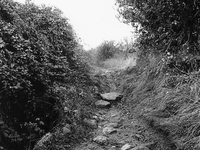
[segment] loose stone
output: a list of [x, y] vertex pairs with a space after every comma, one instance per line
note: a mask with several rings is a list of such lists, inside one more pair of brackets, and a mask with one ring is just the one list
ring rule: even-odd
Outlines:
[[115, 132], [116, 132], [118, 131], [114, 128], [112, 127], [105, 127], [103, 130], [103, 134], [107, 135], [105, 134], [111, 134]]
[[131, 145], [127, 143], [128, 144], [126, 144], [123, 146], [122, 146], [121, 150], [130, 150], [132, 146]]
[[121, 93], [113, 92], [108, 93], [100, 94], [102, 98], [103, 99], [109, 101], [113, 101], [120, 100], [122, 97]]
[[96, 107], [102, 108], [109, 107], [110, 106], [110, 102], [108, 102], [103, 100], [99, 100], [95, 102]]
[[104, 136], [100, 135], [96, 137], [92, 140], [95, 142], [102, 145], [106, 145], [108, 142], [108, 138]]

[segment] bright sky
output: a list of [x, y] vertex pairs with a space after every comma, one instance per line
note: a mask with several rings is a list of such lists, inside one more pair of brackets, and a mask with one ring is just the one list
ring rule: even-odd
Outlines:
[[[63, 11], [64, 15], [68, 18], [76, 33], [81, 39], [85, 49], [88, 49], [93, 48], [97, 46], [106, 40], [114, 40], [119, 41], [125, 39], [123, 38], [128, 38], [133, 37], [133, 34], [130, 32], [134, 30], [133, 29], [132, 27], [120, 22], [116, 17], [117, 13], [115, 5], [115, 0], [33, 0], [34, 3], [39, 4], [45, 4], [55, 6]], [[24, 3], [26, 1], [24, 0], [14, 0], [16, 1]]]

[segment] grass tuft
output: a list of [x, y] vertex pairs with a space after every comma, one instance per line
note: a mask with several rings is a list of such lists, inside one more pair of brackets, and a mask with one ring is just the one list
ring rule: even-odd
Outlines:
[[123, 84], [123, 88], [122, 89], [125, 96], [124, 99], [125, 105], [129, 108], [131, 115], [135, 115], [139, 118], [141, 118], [150, 124], [152, 129], [153, 128], [161, 134], [170, 139], [170, 143], [176, 145], [176, 149], [185, 149], [183, 150], [199, 149], [200, 147], [200, 83], [200, 72], [194, 72], [189, 74], [175, 75], [170, 74], [166, 72], [166, 69], [161, 57], [155, 57], [151, 56], [143, 63], [140, 59], [136, 66], [130, 71], [126, 73], [126, 79]]

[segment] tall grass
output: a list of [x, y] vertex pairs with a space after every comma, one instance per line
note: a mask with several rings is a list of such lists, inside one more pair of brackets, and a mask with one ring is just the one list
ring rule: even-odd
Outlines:
[[130, 113], [133, 115], [150, 123], [152, 128], [154, 128], [169, 139], [172, 144], [176, 145], [170, 149], [196, 150], [200, 149], [200, 72], [195, 72], [188, 74], [176, 75], [170, 74], [166, 72], [166, 67], [162, 61], [162, 57], [157, 57], [151, 56], [147, 59], [142, 59], [146, 61], [140, 60], [137, 65], [127, 76], [126, 80], [123, 85], [124, 99], [125, 105], [129, 106]]

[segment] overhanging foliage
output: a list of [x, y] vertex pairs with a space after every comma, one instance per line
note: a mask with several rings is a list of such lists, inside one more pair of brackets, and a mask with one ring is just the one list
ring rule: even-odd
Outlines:
[[[184, 62], [187, 64], [193, 64], [192, 67], [199, 68], [199, 61], [198, 63], [200, 53], [199, 48], [200, 19], [200, 2], [196, 0], [142, 0], [116, 0], [119, 7], [119, 12], [121, 15], [122, 20], [135, 26], [140, 25], [140, 32], [141, 34], [140, 39], [140, 43], [144, 51], [152, 51], [156, 54], [164, 54], [167, 60], [174, 61], [177, 63]], [[179, 64], [180, 66], [186, 64]]]
[[[20, 149], [27, 148], [46, 132], [50, 130], [55, 124], [59, 116], [61, 110], [55, 106], [57, 106], [64, 101], [63, 97], [67, 97], [55, 91], [60, 88], [60, 82], [64, 83], [66, 87], [71, 85], [76, 86], [80, 85], [82, 86], [89, 86], [91, 82], [84, 65], [76, 53], [77, 42], [75, 34], [67, 19], [63, 17], [61, 11], [55, 8], [44, 6], [37, 6], [29, 1], [24, 4], [20, 4], [11, 0], [0, 0], [0, 111], [4, 123], [1, 132], [1, 145], [5, 146], [10, 149], [16, 148], [16, 146]], [[66, 100], [73, 99], [68, 97]]]

